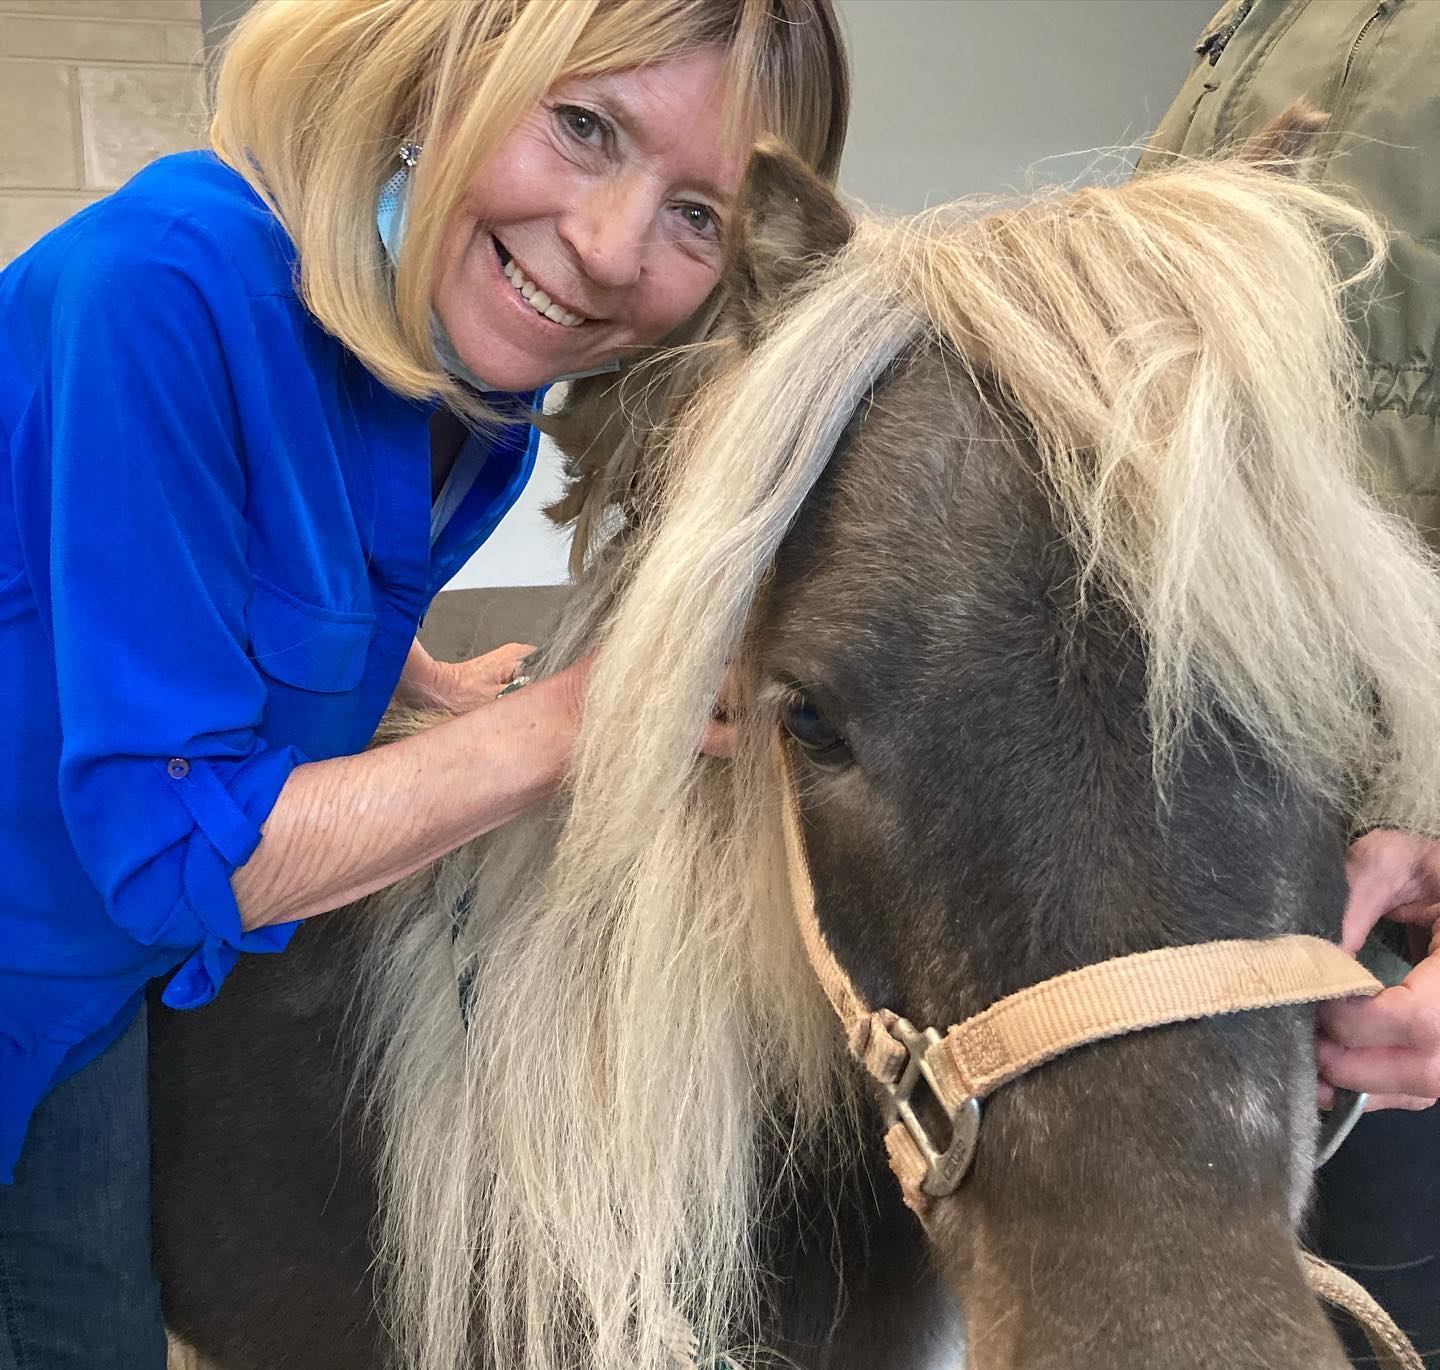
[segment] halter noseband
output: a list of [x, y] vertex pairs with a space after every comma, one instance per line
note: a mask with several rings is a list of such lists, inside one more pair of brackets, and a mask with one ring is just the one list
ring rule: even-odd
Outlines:
[[[1379, 993], [1382, 984], [1337, 946], [1318, 937], [1298, 935], [1186, 945], [1119, 957], [1075, 970], [1014, 993], [942, 1034], [933, 1027], [920, 1029], [888, 1009], [872, 1009], [836, 959], [820, 928], [787, 746], [777, 738], [786, 852], [793, 906], [808, 959], [846, 1033], [850, 1048], [885, 1094], [886, 1149], [906, 1202], [924, 1222], [933, 1201], [954, 1194], [969, 1171], [979, 1142], [982, 1102], [994, 1091], [1044, 1063], [1086, 1044], [1167, 1024], [1244, 1011]], [[1410, 1341], [1359, 1284], [1312, 1255], [1300, 1253], [1311, 1291], [1347, 1310], [1361, 1324], [1381, 1365], [1390, 1370], [1425, 1370]], [[912, 1104], [922, 1079], [942, 1109], [951, 1131], [948, 1139], [935, 1140]]]

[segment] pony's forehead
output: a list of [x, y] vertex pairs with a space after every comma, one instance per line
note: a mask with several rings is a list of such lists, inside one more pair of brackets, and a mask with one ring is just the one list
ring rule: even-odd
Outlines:
[[[1011, 417], [1057, 528], [1079, 558], [1079, 583], [1124, 605], [1146, 645], [1150, 685], [1147, 710], [1162, 770], [1171, 765], [1191, 724], [1217, 706], [1242, 722], [1272, 756], [1318, 793], [1348, 792], [1349, 776], [1377, 765], [1387, 744], [1358, 700], [1355, 679], [1382, 681], [1404, 708], [1430, 709], [1392, 664], [1414, 653], [1362, 606], [1358, 588], [1395, 566], [1417, 605], [1435, 596], [1427, 573], [1376, 524], [1351, 476], [1358, 460], [1343, 398], [1351, 355], [1331, 248], [1336, 229], [1375, 247], [1379, 230], [1360, 212], [1305, 184], [1238, 164], [1209, 164], [1160, 173], [1121, 186], [1040, 197], [1012, 209], [861, 221], [849, 242], [817, 269], [686, 440], [691, 455], [751, 479], [751, 502], [723, 499], [740, 517], [724, 555], [742, 543], [755, 554], [743, 584], [754, 584], [867, 400], [891, 401], [897, 360], [918, 343], [937, 342], [954, 362], [927, 400], [933, 407], [957, 394], [955, 367], [1000, 401], [990, 412]], [[697, 577], [710, 578], [715, 558], [691, 540]], [[714, 528], [719, 503], [713, 494], [704, 514]], [[1006, 466], [970, 457], [966, 469]]]

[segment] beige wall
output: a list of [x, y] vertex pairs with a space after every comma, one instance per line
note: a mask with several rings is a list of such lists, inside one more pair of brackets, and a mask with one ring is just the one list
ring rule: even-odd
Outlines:
[[198, 145], [203, 124], [203, 58], [199, 0], [0, 0], [0, 265], [10, 260], [48, 229], [120, 183], [156, 156]]

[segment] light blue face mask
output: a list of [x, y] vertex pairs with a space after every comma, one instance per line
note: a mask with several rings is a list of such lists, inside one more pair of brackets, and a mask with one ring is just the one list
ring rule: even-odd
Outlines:
[[[382, 187], [378, 203], [376, 220], [378, 233], [393, 267], [398, 265], [398, 255], [405, 231], [405, 221], [411, 170], [419, 156], [419, 148], [407, 144], [400, 154], [405, 163]], [[449, 374], [481, 392], [497, 393], [494, 388], [474, 374], [460, 358], [436, 314], [432, 310], [431, 321], [432, 342], [441, 363]], [[621, 368], [617, 360], [590, 370], [555, 377], [554, 382], [577, 380], [590, 376], [614, 373]]]

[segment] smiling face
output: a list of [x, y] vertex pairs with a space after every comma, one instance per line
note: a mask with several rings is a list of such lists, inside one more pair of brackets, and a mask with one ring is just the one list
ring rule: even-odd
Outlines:
[[665, 337], [698, 309], [717, 282], [721, 265], [720, 228], [741, 175], [744, 156], [724, 138], [723, 53], [710, 49], [654, 66], [561, 82], [516, 127], [491, 157], [477, 168], [444, 238], [433, 307], [462, 360], [490, 385], [507, 392], [531, 388], [564, 374], [586, 370]]

